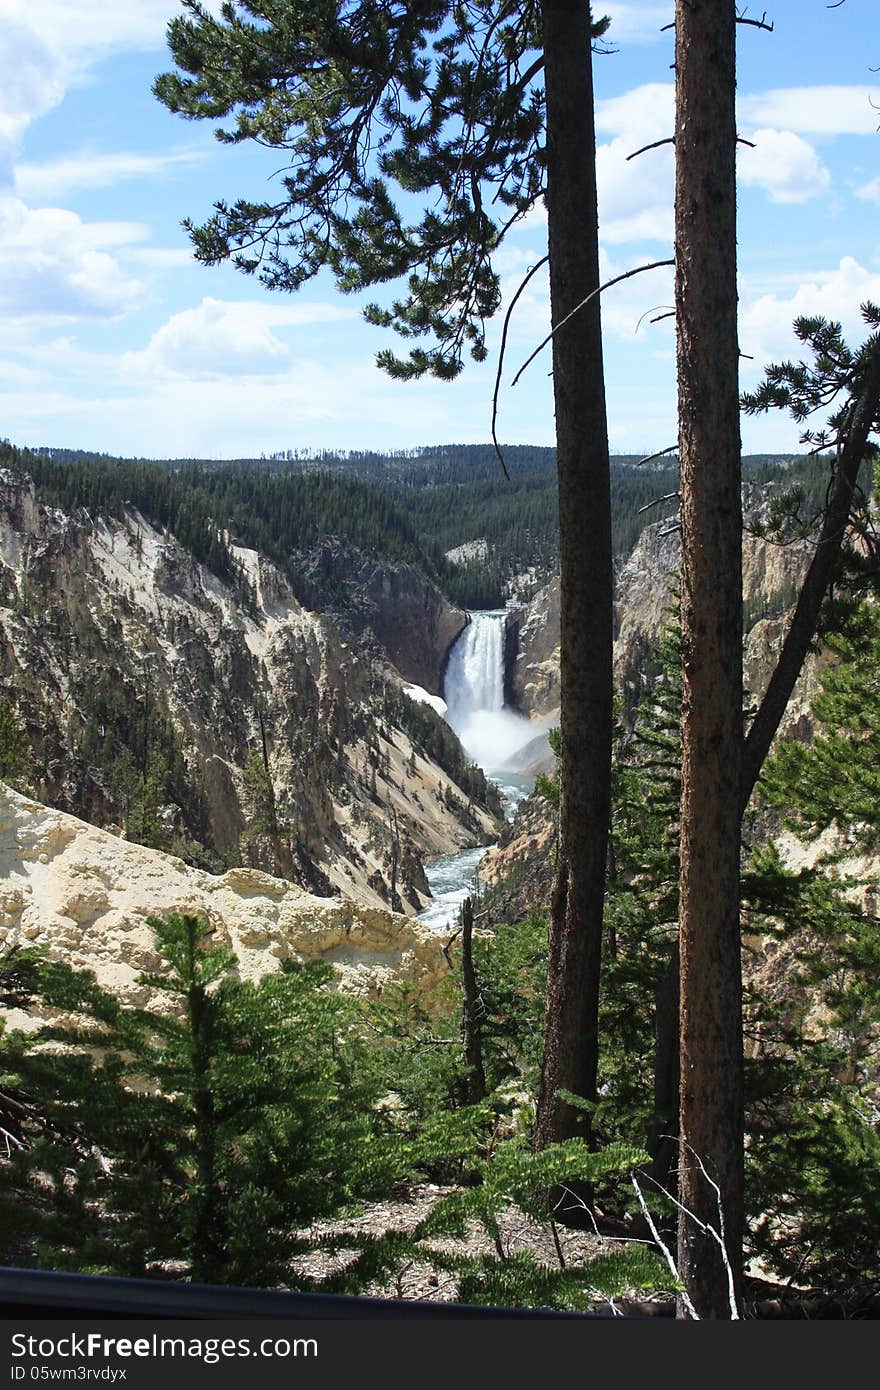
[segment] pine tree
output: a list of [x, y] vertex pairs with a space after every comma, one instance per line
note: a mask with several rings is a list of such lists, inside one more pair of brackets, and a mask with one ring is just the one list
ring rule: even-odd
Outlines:
[[846, 848], [874, 852], [880, 844], [880, 696], [876, 674], [880, 667], [880, 610], [875, 602], [861, 604], [850, 613], [844, 630], [825, 634], [824, 644], [836, 660], [819, 675], [821, 688], [810, 709], [822, 728], [808, 744], [790, 740], [779, 744], [764, 772], [760, 786], [763, 800], [779, 810], [786, 825], [810, 840], [832, 826], [845, 837]]
[[[681, 510], [682, 776], [679, 926], [681, 1055], [679, 1184], [683, 1209], [679, 1220], [678, 1265], [691, 1302], [700, 1317], [730, 1318], [742, 1278], [742, 988], [739, 911], [742, 731], [742, 519], [737, 340], [735, 115], [736, 11], [733, 0], [703, 6], [676, 0], [676, 188], [675, 192], [676, 302]], [[723, 1224], [726, 1266], [706, 1228]]]
[[153, 1009], [128, 1008], [85, 975], [56, 962], [42, 962], [32, 987], [36, 998], [76, 1021], [46, 1025], [33, 1037], [6, 1039], [3, 1062], [6, 1075], [39, 1099], [56, 1130], [85, 1136], [91, 1152], [85, 1157], [44, 1137], [18, 1155], [13, 1173], [44, 1211], [37, 1247], [48, 1267], [139, 1275], [171, 1273], [201, 1281], [264, 1284], [290, 1278], [290, 1259], [305, 1243], [296, 1230], [364, 1195], [385, 1192], [405, 1161], [375, 1105], [381, 1093], [377, 1070], [365, 1065], [355, 1005], [328, 987], [333, 971], [321, 962], [294, 965], [254, 983], [235, 978], [233, 952], [211, 944], [208, 928], [190, 915], [173, 913], [164, 921], [150, 917], [163, 967], [141, 980], [161, 996]]
[[291, 846], [292, 825], [289, 819], [280, 812], [270, 769], [263, 725], [261, 718], [262, 752], [250, 754], [244, 769], [244, 779], [252, 809], [243, 839], [249, 842], [267, 838], [272, 848], [272, 873], [288, 879], [294, 878], [294, 864]]
[[826, 633], [825, 642], [837, 661], [823, 669], [810, 713], [821, 723], [810, 743], [782, 741], [766, 763], [759, 788], [761, 799], [804, 841], [833, 828], [835, 844], [816, 854], [812, 868], [789, 869], [772, 846], [757, 851], [744, 879], [744, 906], [748, 929], [775, 943], [785, 959], [785, 991], [747, 997], [747, 1025], [756, 1045], [747, 1066], [748, 1175], [753, 1248], [781, 1277], [851, 1298], [875, 1290], [880, 1272], [880, 1213], [875, 1195], [880, 1191], [880, 983], [880, 934], [876, 912], [879, 887], [875, 873], [855, 878], [844, 860], [857, 853], [875, 855], [880, 838], [877, 769], [880, 752], [880, 692], [876, 676], [880, 657], [880, 613], [874, 600], [850, 607], [843, 630]]

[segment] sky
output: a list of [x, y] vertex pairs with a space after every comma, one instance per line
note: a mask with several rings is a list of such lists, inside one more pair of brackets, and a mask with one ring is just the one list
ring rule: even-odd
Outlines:
[[[321, 277], [294, 296], [269, 292], [231, 267], [206, 267], [194, 261], [181, 219], [206, 220], [215, 200], [271, 192], [280, 157], [262, 149], [220, 145], [207, 122], [188, 122], [168, 112], [150, 93], [154, 77], [171, 66], [164, 30], [180, 7], [172, 0], [0, 0], [0, 434], [20, 445], [70, 447], [141, 457], [237, 457], [294, 449], [393, 449], [488, 440], [501, 315], [490, 326], [488, 362], [467, 364], [456, 382], [393, 382], [375, 367], [376, 350], [404, 341], [361, 320], [361, 303]], [[739, 130], [755, 147], [740, 146], [738, 218], [742, 387], [755, 386], [765, 363], [801, 354], [790, 325], [797, 314], [821, 314], [839, 320], [853, 343], [864, 337], [858, 305], [880, 295], [880, 11], [876, 0], [767, 0], [774, 33], [738, 26]], [[594, 59], [603, 277], [672, 256], [672, 153], [668, 146], [628, 161], [631, 152], [673, 132], [671, 1], [608, 2], [593, 9], [610, 15], [609, 52]], [[650, 322], [672, 304], [671, 271], [657, 270], [633, 277], [602, 295], [610, 446], [615, 453], [648, 453], [676, 439], [674, 339], [671, 321]], [[538, 274], [522, 297], [512, 320], [499, 408], [498, 435], [508, 443], [553, 443], [553, 411], [546, 350], [513, 388], [513, 373], [549, 330], [547, 282]], [[546, 216], [538, 207], [507, 238], [496, 259], [507, 300], [546, 248]], [[778, 414], [742, 420], [746, 452], [795, 451], [798, 427]], [[760, 19], [762, 10], [740, 6], [739, 13]]]

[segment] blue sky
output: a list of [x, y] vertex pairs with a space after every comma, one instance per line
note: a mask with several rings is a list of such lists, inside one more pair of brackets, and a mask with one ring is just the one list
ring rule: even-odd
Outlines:
[[[159, 106], [149, 91], [155, 75], [169, 66], [164, 29], [179, 7], [173, 0], [0, 0], [0, 404], [0, 433], [23, 445], [64, 445], [130, 455], [227, 457], [293, 448], [397, 448], [488, 439], [500, 317], [490, 334], [490, 361], [468, 365], [456, 383], [390, 381], [373, 366], [374, 353], [391, 337], [361, 322], [358, 301], [337, 295], [331, 280], [313, 282], [296, 297], [273, 295], [229, 267], [210, 269], [193, 262], [181, 218], [206, 218], [215, 198], [260, 193], [280, 163], [268, 151], [220, 146], [205, 123], [186, 123]], [[740, 336], [743, 386], [755, 384], [762, 363], [796, 353], [790, 322], [800, 312], [840, 318], [853, 340], [861, 338], [859, 303], [880, 296], [880, 73], [880, 18], [876, 0], [849, 0], [833, 9], [823, 0], [779, 0], [767, 12], [774, 34], [739, 27], [740, 130], [757, 148], [742, 147], [739, 173]], [[627, 162], [627, 153], [672, 132], [672, 34], [659, 31], [672, 17], [672, 0], [595, 7], [611, 15], [615, 53], [596, 59], [598, 157], [603, 265], [607, 276], [672, 254], [672, 158], [668, 147]], [[671, 274], [661, 270], [629, 280], [603, 297], [610, 439], [615, 452], [645, 452], [671, 444], [676, 436], [674, 350], [671, 322], [650, 325], [650, 312], [671, 304]], [[515, 312], [498, 429], [507, 442], [553, 443], [553, 417], [546, 355], [511, 389], [512, 374], [549, 328], [546, 284], [537, 276]], [[545, 248], [544, 213], [536, 208], [498, 257], [508, 296]], [[780, 416], [743, 423], [747, 451], [795, 449], [798, 431]]]

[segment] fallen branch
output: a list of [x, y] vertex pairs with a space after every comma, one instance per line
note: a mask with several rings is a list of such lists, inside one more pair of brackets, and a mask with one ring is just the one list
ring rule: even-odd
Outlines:
[[[657, 1228], [634, 1174], [630, 1174], [632, 1184], [637, 1196], [641, 1210], [654, 1240], [662, 1253], [673, 1277], [677, 1284], [682, 1284], [681, 1278], [672, 1255]], [[686, 1291], [682, 1287], [681, 1296], [682, 1300], [692, 1320], [700, 1320], [699, 1316]]]

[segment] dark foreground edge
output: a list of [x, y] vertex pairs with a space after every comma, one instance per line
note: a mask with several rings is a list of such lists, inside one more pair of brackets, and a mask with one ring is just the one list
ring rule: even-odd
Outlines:
[[132, 1319], [149, 1318], [196, 1320], [293, 1318], [310, 1320], [449, 1319], [503, 1318], [508, 1319], [604, 1319], [605, 1315], [504, 1308], [277, 1291], [28, 1270], [0, 1266], [0, 1318], [67, 1318], [96, 1316]]

